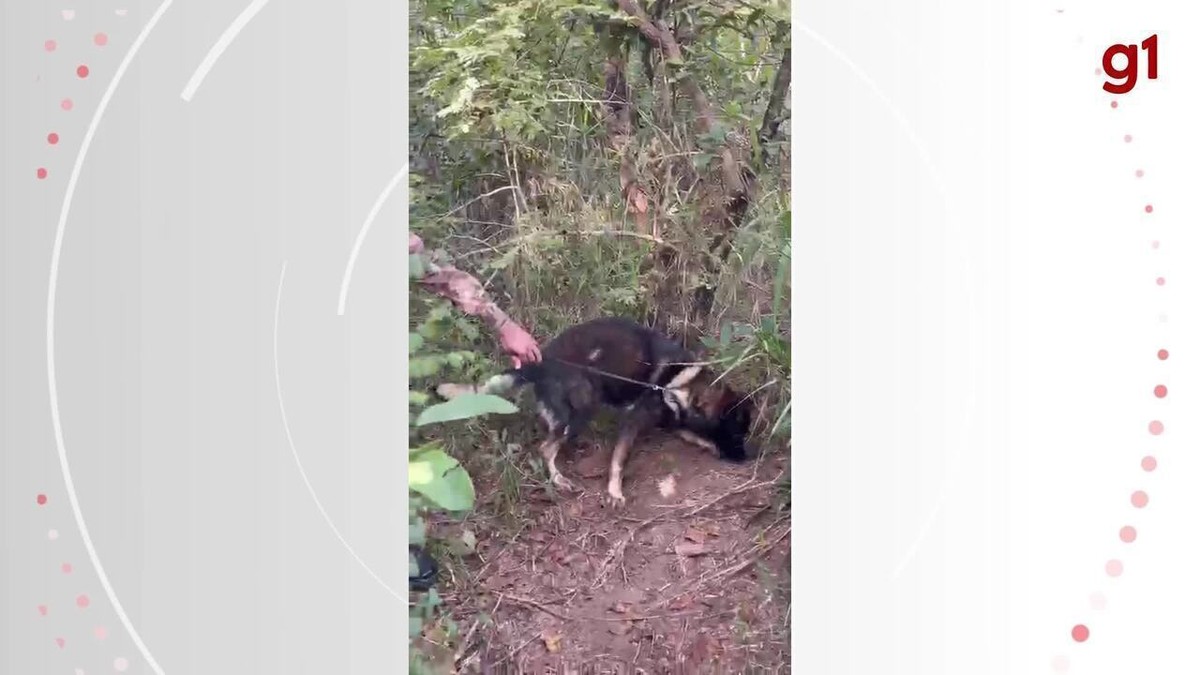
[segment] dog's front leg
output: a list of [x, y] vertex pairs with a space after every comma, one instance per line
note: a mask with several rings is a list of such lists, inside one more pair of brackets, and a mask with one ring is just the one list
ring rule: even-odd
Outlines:
[[611, 458], [606, 503], [613, 508], [620, 508], [624, 506], [626, 500], [623, 493], [622, 478], [623, 467], [629, 455], [637, 434], [637, 429], [628, 427], [622, 430], [614, 447]]

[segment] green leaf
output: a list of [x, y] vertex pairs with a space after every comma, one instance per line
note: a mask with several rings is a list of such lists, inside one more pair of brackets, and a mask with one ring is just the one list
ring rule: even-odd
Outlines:
[[511, 402], [498, 396], [487, 394], [462, 394], [449, 401], [433, 405], [423, 410], [416, 421], [416, 427], [443, 422], [472, 418], [487, 414], [511, 414], [517, 412], [517, 407]]
[[424, 343], [424, 337], [418, 333], [410, 332], [409, 337], [409, 343], [408, 352], [410, 355], [420, 350]]
[[721, 347], [724, 348], [729, 346], [733, 338], [732, 323], [726, 322], [721, 325], [719, 338]]
[[420, 279], [426, 276], [427, 272], [427, 266], [424, 257], [420, 254], [409, 254], [410, 279]]
[[444, 364], [444, 358], [437, 356], [425, 356], [410, 359], [409, 364], [409, 378], [423, 378], [432, 376], [439, 372]]
[[410, 521], [409, 528], [409, 544], [415, 546], [424, 547], [426, 539], [426, 528], [425, 521], [419, 517]]
[[427, 404], [430, 398], [429, 394], [425, 392], [413, 390], [409, 390], [409, 401], [410, 405], [414, 405], [423, 406]]
[[467, 511], [473, 506], [475, 494], [473, 485], [470, 477], [457, 461], [440, 450], [431, 450], [409, 457], [409, 488], [423, 495], [439, 507], [448, 511]]

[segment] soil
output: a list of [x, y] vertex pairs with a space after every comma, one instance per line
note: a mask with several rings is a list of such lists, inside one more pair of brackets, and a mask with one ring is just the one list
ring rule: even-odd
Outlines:
[[580, 447], [559, 454], [560, 468], [583, 491], [557, 494], [544, 482], [523, 486], [520, 499], [508, 513], [498, 513], [499, 487], [477, 472], [478, 516], [464, 524], [440, 524], [438, 537], [460, 537], [463, 529], [471, 529], [477, 541], [473, 552], [448, 565], [439, 588], [458, 630], [457, 673], [789, 673], [790, 652], [790, 515], [777, 479], [787, 477], [785, 452], [733, 465], [674, 437], [647, 437], [629, 459], [625, 473], [626, 507], [616, 511], [603, 505], [609, 452], [597, 441], [582, 440]]

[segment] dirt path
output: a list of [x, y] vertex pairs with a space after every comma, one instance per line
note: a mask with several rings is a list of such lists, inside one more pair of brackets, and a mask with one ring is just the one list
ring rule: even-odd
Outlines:
[[[778, 454], [756, 463], [729, 464], [673, 438], [648, 437], [627, 465], [625, 488], [628, 505], [618, 513], [601, 506], [608, 452], [591, 441], [560, 459], [565, 473], [583, 487], [584, 493], [556, 496], [541, 488], [525, 491], [514, 515], [521, 525], [516, 533], [484, 532], [484, 522], [468, 523], [478, 539], [475, 554], [465, 557], [443, 594], [464, 636], [459, 672], [580, 673], [733, 673], [788, 672], [790, 614], [789, 564], [790, 520], [779, 485], [772, 482], [788, 465]], [[498, 487], [479, 485], [482, 505]]]

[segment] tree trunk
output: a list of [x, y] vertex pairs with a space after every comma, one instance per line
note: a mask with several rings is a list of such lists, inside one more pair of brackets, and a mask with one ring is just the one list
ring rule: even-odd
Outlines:
[[632, 213], [639, 233], [650, 234], [649, 213], [649, 199], [637, 179], [637, 170], [631, 146], [634, 129], [634, 112], [631, 102], [630, 91], [625, 75], [625, 65], [623, 59], [612, 57], [606, 61], [604, 68], [605, 80], [605, 106], [607, 110], [606, 127], [610, 146], [620, 159], [619, 179], [627, 213]]
[[764, 145], [774, 139], [782, 122], [786, 119], [783, 109], [790, 88], [791, 68], [791, 49], [790, 44], [785, 50], [780, 64], [777, 70], [771, 94], [758, 135], [759, 145]]

